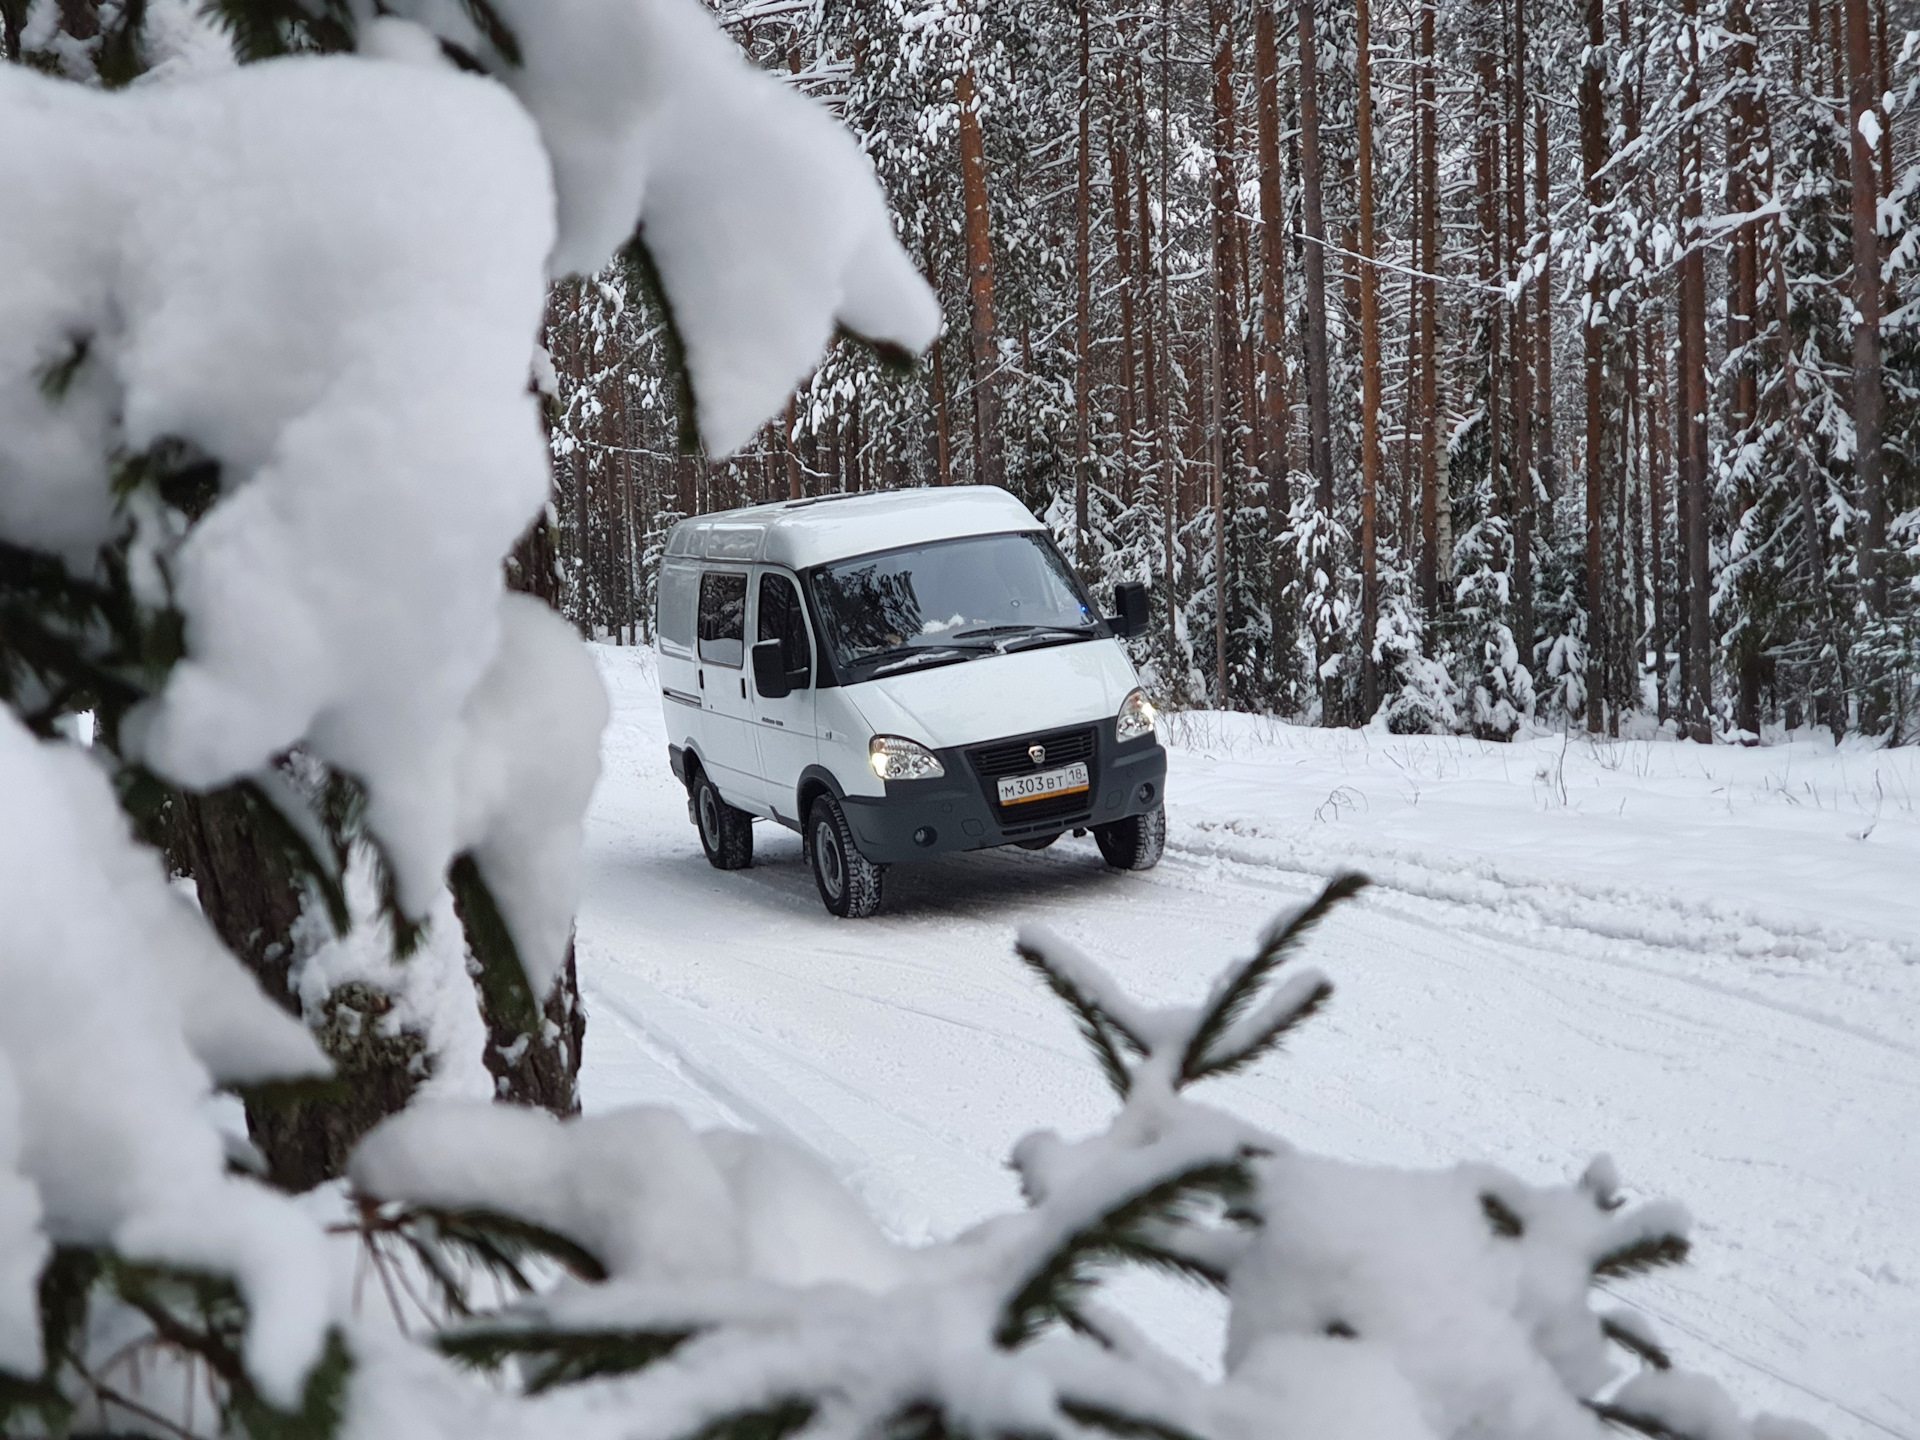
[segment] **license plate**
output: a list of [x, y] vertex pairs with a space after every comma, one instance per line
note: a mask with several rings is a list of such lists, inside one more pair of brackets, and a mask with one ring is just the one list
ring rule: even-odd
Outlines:
[[1089, 788], [1089, 772], [1085, 762], [1077, 762], [1066, 766], [1027, 775], [1000, 778], [997, 783], [999, 803], [1004, 806], [1012, 805], [1084, 791]]

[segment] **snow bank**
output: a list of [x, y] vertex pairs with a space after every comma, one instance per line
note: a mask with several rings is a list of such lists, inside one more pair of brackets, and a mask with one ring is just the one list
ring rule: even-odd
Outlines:
[[1301, 727], [1255, 716], [1194, 712], [1169, 718], [1171, 846], [1186, 853], [1320, 874], [1344, 864], [1364, 869], [1381, 888], [1473, 906], [1524, 935], [1548, 925], [1712, 956], [1844, 964], [1858, 973], [1919, 974], [1920, 886], [1920, 749], [1886, 750], [1807, 738], [1760, 748], [1535, 734], [1506, 745], [1456, 737], [1395, 735]]
[[202, 1105], [214, 1080], [322, 1074], [327, 1067], [307, 1030], [267, 1000], [190, 907], [171, 890], [156, 855], [133, 844], [106, 779], [78, 748], [35, 740], [8, 713], [0, 713], [0, 794], [7, 796], [7, 821], [0, 832], [0, 1070], [0, 1362], [35, 1361], [39, 1336], [18, 1325], [46, 1243], [111, 1244], [128, 1256], [212, 1269], [235, 1276], [250, 1305], [247, 1363], [264, 1392], [284, 1402], [295, 1397], [327, 1322], [327, 1290], [320, 1230], [286, 1198], [226, 1175], [223, 1143]]

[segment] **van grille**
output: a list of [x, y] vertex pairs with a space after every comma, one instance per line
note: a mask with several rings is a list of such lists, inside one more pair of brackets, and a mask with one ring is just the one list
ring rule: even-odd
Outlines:
[[[1095, 729], [1089, 727], [1043, 733], [994, 742], [967, 752], [995, 817], [1006, 835], [1017, 838], [1054, 832], [1084, 823], [1092, 813], [1093, 784], [1098, 782]], [[1087, 791], [1002, 807], [999, 803], [996, 782], [1003, 777], [1050, 769], [1081, 760], [1088, 765], [1091, 783]], [[1047, 752], [1045, 761], [1036, 765], [1027, 750], [1037, 743]]]

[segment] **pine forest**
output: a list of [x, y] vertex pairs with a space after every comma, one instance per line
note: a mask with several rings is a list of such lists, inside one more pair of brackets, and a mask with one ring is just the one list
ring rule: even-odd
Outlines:
[[1233, 0], [723, 0], [718, 17], [749, 57], [831, 108], [863, 140], [907, 246], [943, 299], [945, 331], [915, 368], [843, 340], [752, 444], [720, 463], [682, 442], [687, 403], [671, 317], [635, 265], [556, 287], [548, 316], [560, 602], [584, 632], [622, 641], [649, 637], [650, 579], [664, 534], [679, 516], [771, 500], [923, 485], [1003, 484], [1043, 516], [1097, 594], [1119, 579], [1151, 583], [1155, 625], [1135, 649], [1163, 703], [1506, 739], [1526, 724], [1739, 740], [1812, 725], [1910, 740], [1920, 711], [1920, 478], [1910, 458], [1920, 417], [1920, 144], [1906, 114], [1920, 90], [1920, 45], [1890, 0], [1352, 0], [1296, 7]]

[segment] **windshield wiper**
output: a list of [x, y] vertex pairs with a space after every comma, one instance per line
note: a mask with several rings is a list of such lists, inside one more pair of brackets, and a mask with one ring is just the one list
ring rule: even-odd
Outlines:
[[1080, 641], [1092, 638], [1095, 632], [1090, 628], [1064, 627], [1035, 627], [1028, 635], [1010, 637], [998, 646], [1003, 653], [1016, 653], [1024, 650]]
[[936, 647], [923, 647], [911, 648], [899, 658], [877, 666], [869, 672], [869, 678], [875, 678], [891, 672], [933, 664], [957, 663], [990, 652], [990, 646], [960, 646], [944, 645]]
[[1073, 626], [1027, 623], [1012, 623], [978, 627], [952, 633], [955, 639], [982, 636], [1025, 634], [1052, 634], [1079, 637], [1093, 635], [1093, 626]]

